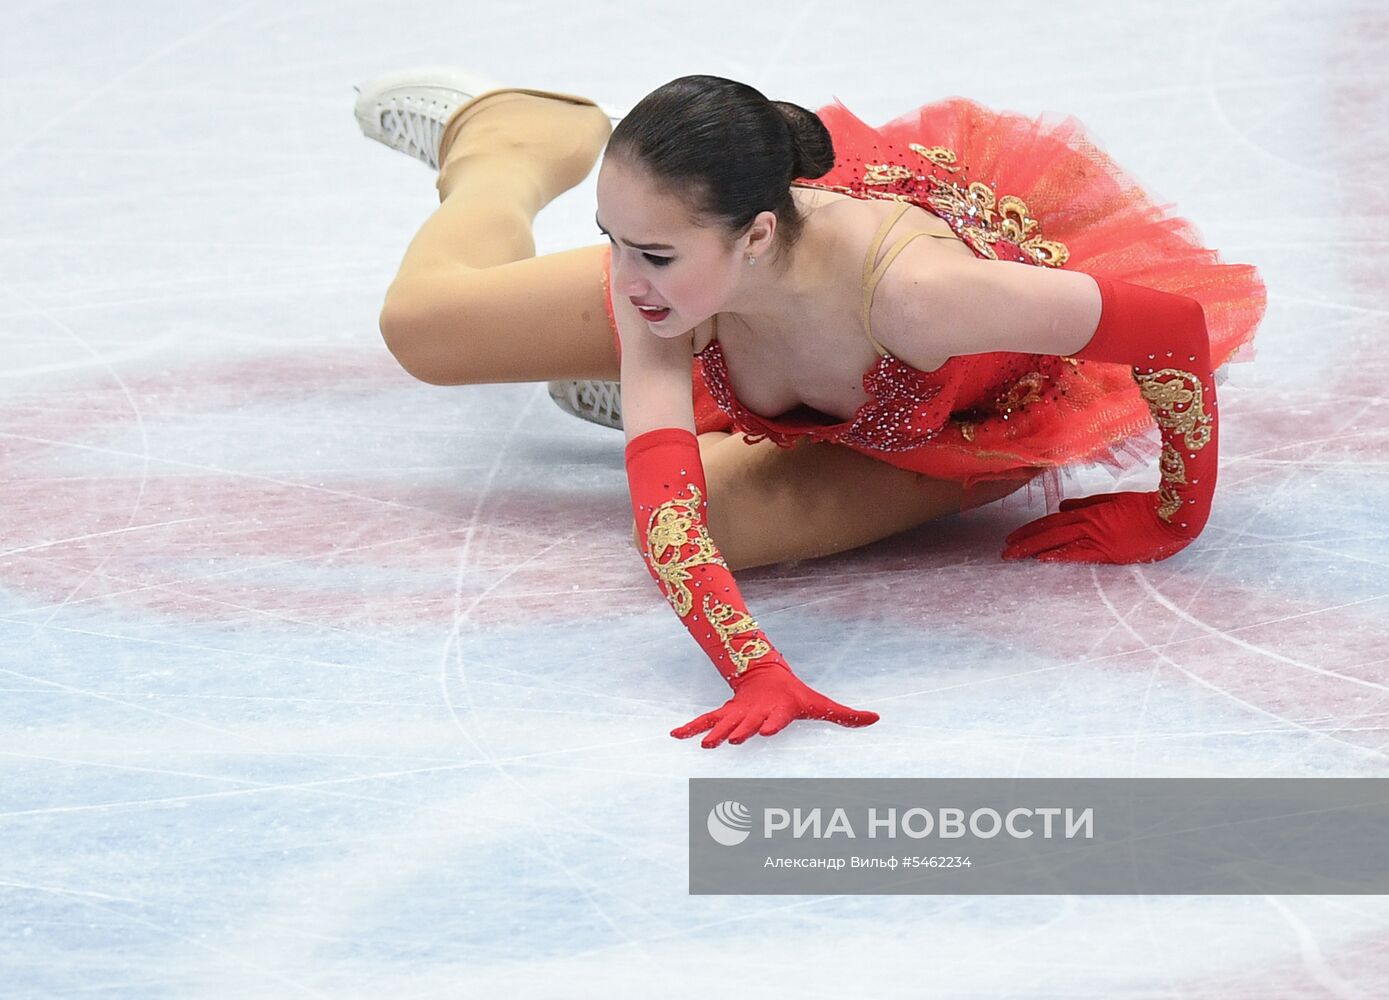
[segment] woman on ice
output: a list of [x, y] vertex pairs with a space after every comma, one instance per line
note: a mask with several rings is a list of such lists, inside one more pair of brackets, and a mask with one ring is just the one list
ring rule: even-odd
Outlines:
[[[408, 373], [436, 385], [549, 380], [553, 397], [573, 413], [623, 428], [636, 544], [656, 585], [734, 691], [728, 702], [671, 732], [710, 747], [776, 733], [797, 718], [866, 726], [879, 716], [834, 702], [801, 682], [748, 612], [732, 570], [841, 552], [999, 497], [1039, 478], [1054, 500], [1064, 465], [1132, 457], [1155, 422], [1161, 441], [1156, 490], [1073, 498], [1006, 537], [1003, 558], [1120, 563], [1162, 560], [1186, 547], [1206, 525], [1216, 482], [1218, 423], [1214, 371], [1251, 339], [1264, 310], [1264, 288], [1252, 266], [1221, 263], [1187, 221], [1160, 208], [1072, 119], [1031, 118], [957, 98], [931, 103], [874, 129], [837, 102], [814, 113], [725, 78], [688, 75], [656, 89], [622, 117], [582, 96], [496, 86], [460, 71], [419, 71], [386, 76], [362, 87], [355, 111], [364, 133], [435, 167], [441, 205], [410, 243], [379, 318], [386, 344]], [[531, 225], [540, 208], [586, 177], [601, 152], [596, 221], [608, 244], [535, 257]]]

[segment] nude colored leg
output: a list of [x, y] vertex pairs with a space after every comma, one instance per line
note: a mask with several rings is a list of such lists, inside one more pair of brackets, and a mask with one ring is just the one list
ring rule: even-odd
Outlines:
[[612, 126], [604, 113], [595, 107], [517, 93], [501, 93], [466, 107], [445, 133], [446, 154], [436, 183], [441, 203], [410, 242], [382, 309], [381, 328], [388, 347], [410, 374], [436, 384], [536, 381], [565, 378], [618, 378], [619, 362], [605, 310], [602, 282], [604, 247], [595, 246], [534, 258], [533, 220], [544, 205], [585, 178], [600, 153]]
[[[698, 436], [708, 489], [708, 522], [710, 534], [732, 570], [834, 554], [865, 545], [961, 510], [965, 499], [963, 487], [957, 482], [930, 479], [876, 460], [838, 444], [803, 442], [789, 451], [766, 440], [748, 446], [740, 436], [711, 432]], [[977, 488], [971, 498], [975, 505], [1001, 498], [1023, 486], [1030, 476]]]

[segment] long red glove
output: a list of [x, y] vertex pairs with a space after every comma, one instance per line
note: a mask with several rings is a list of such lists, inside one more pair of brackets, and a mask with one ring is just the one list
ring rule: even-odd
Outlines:
[[1216, 399], [1204, 313], [1199, 303], [1188, 297], [1157, 291], [1114, 279], [1093, 276], [1100, 289], [1103, 313], [1093, 338], [1074, 358], [1133, 364], [1134, 377], [1157, 422], [1162, 440], [1159, 489], [1154, 493], [1123, 492], [1063, 501], [1060, 510], [1021, 527], [1007, 537], [1004, 559], [1035, 557], [1040, 561], [1124, 563], [1157, 561], [1177, 553], [1195, 539], [1207, 522], [1217, 477], [1217, 430]]
[[674, 610], [733, 690], [733, 697], [720, 707], [670, 732], [681, 739], [709, 730], [701, 745], [709, 749], [726, 740], [738, 744], [757, 733], [769, 737], [796, 719], [823, 719], [854, 728], [878, 721], [877, 713], [855, 710], [824, 697], [799, 680], [748, 613], [737, 586], [706, 528], [707, 489], [696, 436], [683, 428], [661, 428], [641, 434], [627, 444], [625, 457], [635, 520], [641, 531], [646, 566]]

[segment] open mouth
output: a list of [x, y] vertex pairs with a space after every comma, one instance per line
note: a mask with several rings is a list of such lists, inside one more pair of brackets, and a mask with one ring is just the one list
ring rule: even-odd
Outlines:
[[658, 308], [637, 306], [639, 313], [650, 322], [659, 322], [667, 318], [671, 310], [667, 307]]

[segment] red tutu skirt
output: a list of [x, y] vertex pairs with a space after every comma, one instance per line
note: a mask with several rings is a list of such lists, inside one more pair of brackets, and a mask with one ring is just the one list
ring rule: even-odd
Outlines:
[[[1253, 357], [1249, 345], [1266, 306], [1265, 288], [1253, 266], [1223, 263], [1215, 250], [1206, 248], [1194, 226], [1154, 199], [1087, 136], [1079, 120], [994, 111], [968, 99], [952, 98], [924, 106], [875, 129], [836, 102], [817, 112], [832, 136], [837, 162], [832, 173], [811, 183], [842, 188], [860, 196], [905, 199], [945, 217], [926, 195], [932, 191], [973, 204], [990, 222], [965, 239], [979, 255], [1083, 271], [1193, 298], [1203, 306], [1214, 365]], [[1052, 504], [1060, 494], [1060, 470], [1076, 463], [1103, 463], [1117, 469], [1157, 454], [1155, 424], [1127, 365], [1088, 362], [1078, 366], [1056, 357], [994, 353], [952, 358], [951, 388], [957, 393], [949, 422], [936, 437], [907, 452], [885, 452], [856, 448], [877, 459], [932, 477], [972, 484], [1041, 472]], [[697, 430], [739, 430], [709, 397], [696, 359], [694, 381]], [[1032, 392], [1041, 380], [1065, 378], [1065, 394]], [[934, 174], [944, 185], [920, 183], [911, 171]], [[866, 178], [864, 164], [883, 166]]]

